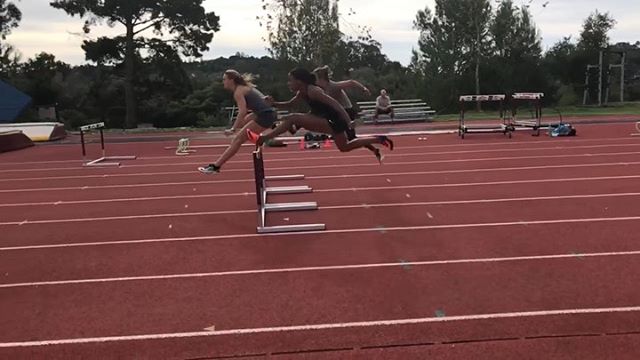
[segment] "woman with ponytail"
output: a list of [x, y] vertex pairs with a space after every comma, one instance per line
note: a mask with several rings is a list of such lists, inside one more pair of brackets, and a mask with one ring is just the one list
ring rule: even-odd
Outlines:
[[217, 161], [206, 166], [197, 168], [199, 171], [206, 174], [218, 173], [223, 165], [238, 152], [243, 143], [247, 141], [247, 131], [249, 130], [256, 133], [260, 133], [272, 127], [277, 119], [277, 114], [274, 108], [266, 102], [266, 97], [259, 91], [255, 87], [250, 76], [241, 74], [234, 70], [227, 70], [223, 76], [223, 85], [225, 89], [233, 93], [234, 99], [238, 107], [238, 115], [231, 129], [226, 131], [227, 134], [232, 134], [240, 130], [230, 145]]
[[366, 147], [373, 144], [381, 144], [393, 150], [393, 142], [386, 136], [359, 138], [349, 140], [346, 133], [349, 129], [350, 117], [342, 105], [337, 101], [325, 93], [321, 88], [316, 85], [316, 76], [305, 69], [298, 68], [290, 71], [288, 83], [290, 90], [296, 93], [295, 97], [287, 102], [272, 102], [273, 106], [280, 108], [289, 106], [299, 100], [305, 101], [311, 109], [310, 113], [302, 114], [292, 114], [285, 117], [275, 129], [267, 134], [261, 135], [250, 129], [247, 132], [250, 140], [259, 146], [292, 128], [302, 128], [315, 132], [332, 135], [335, 143], [339, 150], [343, 152], [349, 152], [362, 147]]

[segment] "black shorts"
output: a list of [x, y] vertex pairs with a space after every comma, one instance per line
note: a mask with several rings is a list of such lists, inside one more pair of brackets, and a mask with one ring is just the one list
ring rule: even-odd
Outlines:
[[347, 124], [337, 112], [333, 111], [327, 111], [322, 113], [312, 112], [313, 115], [326, 119], [334, 134], [345, 133], [349, 128], [349, 124]]
[[352, 121], [357, 119], [358, 117], [358, 111], [352, 107], [353, 108], [349, 108], [345, 109], [347, 113]]
[[256, 123], [262, 127], [266, 129], [270, 128], [274, 125], [277, 120], [277, 113], [274, 111], [266, 111], [264, 112], [256, 113], [257, 116]]

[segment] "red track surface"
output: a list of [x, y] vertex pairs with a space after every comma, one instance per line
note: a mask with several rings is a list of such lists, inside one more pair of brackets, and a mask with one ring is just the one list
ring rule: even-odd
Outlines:
[[636, 242], [640, 222], [640, 138], [630, 136], [634, 124], [579, 125], [577, 138], [553, 139], [517, 132], [513, 139], [491, 134], [470, 135], [463, 141], [452, 135], [431, 136], [425, 143], [414, 136], [396, 137], [397, 148], [380, 167], [366, 150], [341, 155], [336, 150], [300, 151], [296, 147], [266, 150], [267, 175], [303, 173], [314, 194], [275, 196], [269, 201], [318, 201], [318, 212], [271, 214], [269, 224], [327, 223], [327, 232], [262, 236], [255, 234], [256, 218], [250, 147], [246, 147], [219, 175], [205, 176], [193, 170], [221, 153], [222, 148], [204, 149], [184, 158], [163, 149], [175, 142], [109, 143], [110, 155], [139, 155], [119, 168], [81, 168], [78, 145], [44, 145], [0, 156], [0, 359], [27, 359], [217, 359], [221, 358], [328, 359], [396, 359], [419, 358], [458, 359], [585, 359], [598, 358], [635, 359], [640, 351], [640, 247]]

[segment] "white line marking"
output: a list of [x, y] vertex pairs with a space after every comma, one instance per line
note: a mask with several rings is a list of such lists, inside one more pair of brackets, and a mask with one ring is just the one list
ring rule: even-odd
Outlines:
[[[306, 179], [311, 180], [319, 180], [357, 178], [397, 177], [409, 175], [461, 174], [468, 173], [501, 172], [534, 170], [557, 169], [608, 167], [640, 165], [640, 162], [610, 162], [606, 163], [582, 164], [571, 164], [517, 167], [484, 168], [476, 169], [452, 170], [425, 171], [419, 172], [400, 172], [365, 174], [336, 175], [316, 176], [307, 176]], [[0, 190], [0, 193], [35, 192], [42, 191], [57, 191], [97, 189], [110, 189], [150, 187], [169, 186], [194, 185], [215, 185], [254, 182], [253, 178], [246, 179], [207, 181], [185, 182], [155, 183], [132, 184], [110, 185], [101, 185], [81, 188], [77, 187], [41, 188], [35, 188], [27, 189], [23, 188]]]
[[421, 318], [339, 323], [315, 324], [291, 326], [240, 329], [193, 332], [137, 335], [85, 338], [0, 343], [0, 348], [41, 347], [39, 346], [91, 344], [100, 343], [136, 341], [213, 337], [235, 335], [244, 335], [306, 331], [333, 330], [331, 329], [386, 327], [392, 326], [415, 325], [434, 323], [443, 323], [499, 319], [528, 318], [558, 316], [627, 313], [640, 312], [640, 306], [635, 307], [599, 308], [554, 310], [484, 314], [438, 317], [429, 317]]
[[[432, 149], [453, 147], [457, 149], [462, 148], [469, 148], [489, 146], [506, 146], [511, 151], [518, 150], [517, 148], [511, 149], [515, 146], [522, 145], [540, 145], [546, 143], [539, 141], [523, 141], [521, 142], [513, 142], [509, 143], [505, 142], [473, 143], [458, 143], [435, 145], [418, 146], [410, 147], [402, 147], [408, 149]], [[594, 146], [606, 146], [609, 141], [613, 142], [612, 146], [617, 146], [620, 140], [629, 141], [629, 137], [620, 137], [616, 138], [586, 139], [554, 139], [555, 148], [560, 149], [564, 149], [560, 145], [568, 144], [568, 148], [575, 148], [575, 144], [582, 143], [597, 143], [602, 144]], [[47, 164], [64, 163], [68, 164], [75, 163], [82, 163], [76, 159], [69, 160], [56, 160], [46, 161], [24, 162], [3, 162], [0, 166], [19, 165], [32, 165]], [[176, 159], [176, 156], [160, 156], [156, 157], [139, 157], [138, 160], [171, 159]], [[273, 153], [281, 154], [288, 153], [288, 151], [277, 151]], [[80, 144], [71, 144], [62, 146], [73, 147], [77, 146]], [[30, 169], [35, 171], [52, 170], [40, 168], [38, 169]], [[81, 167], [70, 167], [67, 169], [78, 169]], [[222, 149], [229, 144], [223, 144]], [[15, 171], [13, 170], [0, 170], [1, 171]], [[627, 145], [634, 145], [634, 143], [630, 143]], [[536, 146], [532, 150], [538, 149]], [[141, 143], [134, 143], [139, 145]], [[504, 151], [502, 148], [500, 151]]]
[[[640, 196], [640, 193], [608, 193], [606, 194], [572, 195], [563, 195], [539, 197], [506, 198], [490, 199], [441, 201], [404, 203], [356, 204], [346, 205], [324, 206], [319, 207], [320, 210], [337, 210], [350, 209], [373, 208], [406, 207], [440, 205], [454, 205], [477, 204], [512, 202], [539, 201], [550, 201], [580, 199], [587, 199], [617, 197], [633, 197]], [[209, 212], [177, 213], [154, 214], [104, 217], [39, 220], [32, 220], [28, 221], [29, 225], [60, 223], [91, 222], [96, 221], [131, 220], [157, 218], [165, 218], [217, 215], [228, 215], [254, 213], [256, 209], [244, 209], [240, 210], [225, 210]], [[22, 225], [27, 222], [26, 219], [23, 223], [13, 222], [0, 222], [0, 226], [7, 226]], [[363, 189], [350, 189], [353, 191], [363, 191]], [[406, 198], [411, 198], [411, 194], [405, 194]], [[378, 191], [382, 188], [374, 188]], [[187, 204], [184, 208], [188, 208]]]
[[[415, 161], [388, 163], [386, 164], [395, 166], [416, 165], [428, 165], [458, 163], [469, 163], [499, 161], [538, 160], [542, 159], [541, 155], [536, 155], [532, 156], [482, 158], [434, 160], [424, 161]], [[19, 178], [0, 179], [0, 182], [20, 182], [31, 181], [54, 180], [91, 179], [101, 179], [107, 177], [104, 175], [74, 175], [70, 176], [48, 177]], [[153, 177], [175, 175], [187, 175], [202, 176], [197, 171], [191, 170], [189, 171], [161, 172], [118, 174], [112, 174], [109, 178], [149, 177]], [[640, 152], [621, 152], [617, 153], [581, 154], [546, 155], [543, 159], [553, 159], [557, 158], [564, 159], [568, 158], [621, 156], [628, 155], [638, 155]], [[340, 164], [322, 165], [314, 165], [313, 169], [354, 168], [362, 167], [366, 168], [379, 167], [378, 163], [356, 163], [346, 164], [338, 163]], [[269, 167], [269, 171], [280, 171], [299, 170], [299, 166], [288, 167]], [[230, 169], [225, 171], [227, 174], [232, 172], [239, 173], [249, 172], [253, 169], [244, 168], [240, 169]], [[301, 161], [308, 161], [308, 159], [301, 159]], [[423, 156], [426, 154], [416, 154]]]
[[[171, 238], [162, 238], [135, 240], [129, 240], [83, 243], [73, 243], [40, 245], [20, 246], [0, 248], [0, 251], [14, 251], [43, 249], [64, 248], [120, 245], [143, 244], [160, 243], [204, 241], [240, 239], [265, 238], [279, 238], [295, 236], [300, 237], [306, 235], [319, 235], [326, 236], [334, 234], [375, 233], [380, 231], [379, 227], [372, 228], [344, 229], [277, 234], [260, 234], [252, 233], [229, 235], [203, 236], [193, 237]], [[403, 231], [478, 228], [547, 225], [564, 224], [575, 223], [579, 224], [586, 223], [594, 223], [636, 221], [640, 220], [640, 216], [633, 216], [629, 217], [601, 218], [560, 219], [552, 220], [506, 222], [498, 223], [475, 223], [461, 224], [439, 225], [415, 226], [386, 228], [383, 230], [396, 232]]]
[[[392, 158], [403, 158], [409, 156], [422, 156], [474, 154], [483, 153], [503, 153], [505, 149], [490, 149], [486, 150], [472, 150], [433, 152], [408, 153], [400, 154], [390, 154], [385, 157]], [[508, 152], [537, 151], [554, 150], [552, 151], [590, 149], [619, 147], [636, 146], [640, 146], [637, 142], [629, 144], [621, 144], [599, 145], [564, 147], [560, 146], [556, 146], [540, 148], [533, 147], [533, 148], [512, 149]], [[340, 159], [369, 159], [370, 155], [338, 155], [340, 156], [302, 157], [277, 158], [269, 159], [269, 163], [300, 161], [310, 161]], [[196, 166], [203, 163], [189, 162], [178, 162], [174, 161], [170, 163], [166, 163], [126, 165], [121, 166], [121, 168], [173, 167], [182, 166]], [[80, 169], [73, 167], [67, 167], [63, 168], [48, 168], [26, 169], [0, 170], [0, 173], [7, 172], [32, 172], [45, 171], [49, 173], [53, 171], [65, 171], [70, 170], [86, 172], [87, 170]], [[27, 178], [27, 180], [46, 179], [62, 179], [67, 177], [55, 177], [41, 178]], [[251, 163], [251, 160], [233, 160], [233, 164]], [[403, 150], [412, 149], [424, 149], [420, 146], [403, 147]], [[120, 177], [126, 175], [118, 174], [111, 174], [110, 177]], [[210, 158], [212, 155], [200, 155], [199, 157], [206, 158]], [[97, 178], [101, 175], [88, 175], [84, 177], [93, 177]], [[12, 181], [12, 179], [0, 179], [0, 181]], [[174, 160], [176, 158], [166, 157], [161, 158]], [[190, 156], [191, 160], [199, 156]], [[147, 158], [150, 159], [161, 159], [159, 158]], [[80, 176], [75, 177], [80, 179]]]
[[[166, 275], [124, 277], [69, 280], [51, 281], [5, 284], [0, 284], [0, 289], [5, 288], [35, 287], [46, 286], [122, 282], [154, 280], [205, 278], [271, 274], [279, 274], [309, 272], [317, 272], [370, 269], [407, 267], [423, 267], [441, 265], [477, 264], [548, 260], [569, 259], [576, 259], [576, 253], [566, 254], [534, 256], [526, 256], [499, 258], [490, 258], [447, 260], [412, 262], [403, 262], [351, 265], [320, 266], [310, 267], [228, 271], [222, 272], [197, 273]], [[628, 252], [616, 252], [579, 254], [583, 258], [620, 257], [640, 255], [640, 251], [630, 251]]]

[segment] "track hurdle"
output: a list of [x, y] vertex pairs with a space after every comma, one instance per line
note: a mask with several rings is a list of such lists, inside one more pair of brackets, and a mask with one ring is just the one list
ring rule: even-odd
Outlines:
[[[93, 124], [80, 127], [80, 132], [82, 148], [83, 162], [83, 167], [104, 166], [120, 166], [120, 162], [106, 162], [104, 161], [123, 160], [134, 160], [138, 157], [134, 156], [106, 156], [106, 152], [104, 138], [103, 130], [106, 124], [103, 123], [97, 123]], [[98, 159], [90, 161], [86, 160], [87, 155], [84, 135], [85, 133], [98, 128], [100, 135], [101, 146], [102, 152], [102, 157]]]
[[182, 156], [189, 155], [189, 154], [197, 152], [197, 150], [191, 150], [190, 147], [190, 139], [188, 138], [183, 138], [178, 141], [178, 145], [176, 149], [176, 155]]
[[[503, 108], [506, 95], [500, 94], [496, 95], [464, 95], [459, 97], [460, 107], [460, 113], [458, 134], [463, 140], [466, 133], [502, 133], [509, 136], [510, 139], [514, 130], [513, 126], [507, 121]], [[468, 102], [499, 102], [499, 112], [502, 123], [494, 125], [476, 125], [470, 126], [465, 123], [465, 111], [466, 113], [465, 104]]]
[[[516, 93], [512, 95], [512, 120], [511, 124], [515, 127], [531, 128], [534, 132], [531, 136], [540, 136], [540, 130], [543, 128], [542, 123], [542, 107], [541, 100], [544, 96], [544, 93]], [[533, 104], [535, 114], [534, 115], [533, 119], [526, 120], [517, 118], [518, 101], [528, 101]]]
[[273, 212], [318, 210], [318, 205], [314, 202], [282, 203], [268, 204], [268, 194], [293, 194], [310, 193], [314, 190], [308, 186], [268, 187], [267, 181], [303, 180], [306, 176], [302, 175], [276, 176], [265, 177], [264, 158], [262, 148], [260, 148], [253, 152], [253, 156], [258, 212], [258, 223], [257, 232], [260, 234], [285, 233], [307, 231], [322, 231], [326, 229], [325, 224], [309, 224], [274, 226], [266, 226], [266, 214]]

